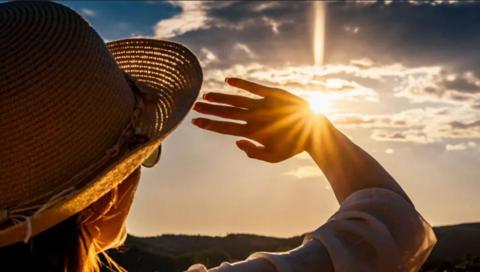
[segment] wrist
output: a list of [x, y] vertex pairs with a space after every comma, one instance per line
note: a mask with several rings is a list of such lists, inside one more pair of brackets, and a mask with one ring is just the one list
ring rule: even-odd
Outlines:
[[308, 121], [306, 127], [308, 131], [308, 135], [304, 146], [304, 150], [312, 156], [315, 154], [322, 153], [321, 149], [323, 149], [325, 145], [325, 139], [330, 137], [327, 135], [331, 135], [334, 129], [335, 129], [333, 125], [324, 115], [312, 115]]

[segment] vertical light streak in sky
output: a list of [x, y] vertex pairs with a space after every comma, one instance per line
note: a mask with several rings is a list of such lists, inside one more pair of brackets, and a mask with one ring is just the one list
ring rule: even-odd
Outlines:
[[323, 64], [324, 52], [325, 25], [326, 18], [325, 13], [325, 3], [323, 2], [317, 1], [313, 3], [314, 13], [314, 23], [313, 44], [313, 48], [314, 62], [315, 66], [319, 66]]

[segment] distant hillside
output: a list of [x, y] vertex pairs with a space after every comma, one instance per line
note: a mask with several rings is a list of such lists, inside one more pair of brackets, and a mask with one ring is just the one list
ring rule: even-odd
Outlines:
[[469, 224], [464, 224], [438, 227], [434, 228], [438, 241], [424, 267], [426, 271], [480, 271], [480, 223], [471, 223]]
[[[298, 246], [302, 240], [300, 236], [286, 239], [240, 234], [232, 234], [224, 237], [192, 236], [182, 235], [166, 235], [143, 238], [132, 236], [128, 236], [125, 246], [119, 250], [111, 251], [110, 254], [118, 263], [131, 272], [172, 272], [183, 271], [193, 263], [202, 263], [209, 267], [217, 265], [224, 261], [233, 261], [242, 260], [254, 251], [284, 251]], [[422, 271], [480, 271], [480, 223], [439, 227], [435, 227], [435, 232], [439, 241]]]

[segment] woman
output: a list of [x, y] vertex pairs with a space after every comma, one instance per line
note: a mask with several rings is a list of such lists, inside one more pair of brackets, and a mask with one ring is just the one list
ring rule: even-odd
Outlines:
[[[121, 244], [125, 238], [125, 222], [140, 176], [141, 163], [150, 166], [158, 160], [160, 144], [185, 116], [196, 97], [201, 85], [201, 70], [195, 57], [186, 48], [170, 42], [140, 39], [123, 40], [105, 44], [95, 31], [74, 11], [55, 3], [14, 2], [0, 5], [0, 54], [2, 61], [0, 68], [0, 197], [0, 258], [4, 269], [18, 271], [99, 271], [98, 255]], [[407, 196], [389, 174], [372, 158], [335, 129], [323, 116], [312, 116], [303, 100], [282, 90], [269, 88], [239, 79], [228, 79], [227, 83], [259, 95], [261, 99], [215, 93], [206, 94], [205, 100], [223, 105], [200, 102], [194, 107], [198, 112], [246, 122], [242, 124], [200, 118], [193, 121], [199, 127], [221, 133], [244, 137], [263, 144], [259, 147], [248, 140], [239, 140], [236, 145], [250, 157], [270, 162], [279, 162], [303, 151], [308, 152], [327, 176], [341, 205], [340, 210], [325, 224], [307, 236], [303, 245], [289, 252], [276, 254], [255, 253], [247, 261], [230, 264], [226, 263], [210, 271], [416, 271], [427, 256], [434, 243], [434, 237], [430, 227], [415, 210]], [[197, 265], [190, 270], [206, 271], [205, 267]]]

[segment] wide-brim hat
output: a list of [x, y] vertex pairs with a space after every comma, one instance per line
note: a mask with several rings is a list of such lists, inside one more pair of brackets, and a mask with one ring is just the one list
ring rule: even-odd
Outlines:
[[48, 2], [18, 2], [0, 3], [0, 247], [27, 240], [83, 210], [114, 188], [139, 167], [151, 154], [156, 152], [164, 139], [179, 124], [189, 111], [201, 88], [202, 74], [201, 68], [194, 54], [183, 45], [167, 41], [138, 38], [115, 41], [106, 43], [82, 17], [72, 10], [60, 4]]

